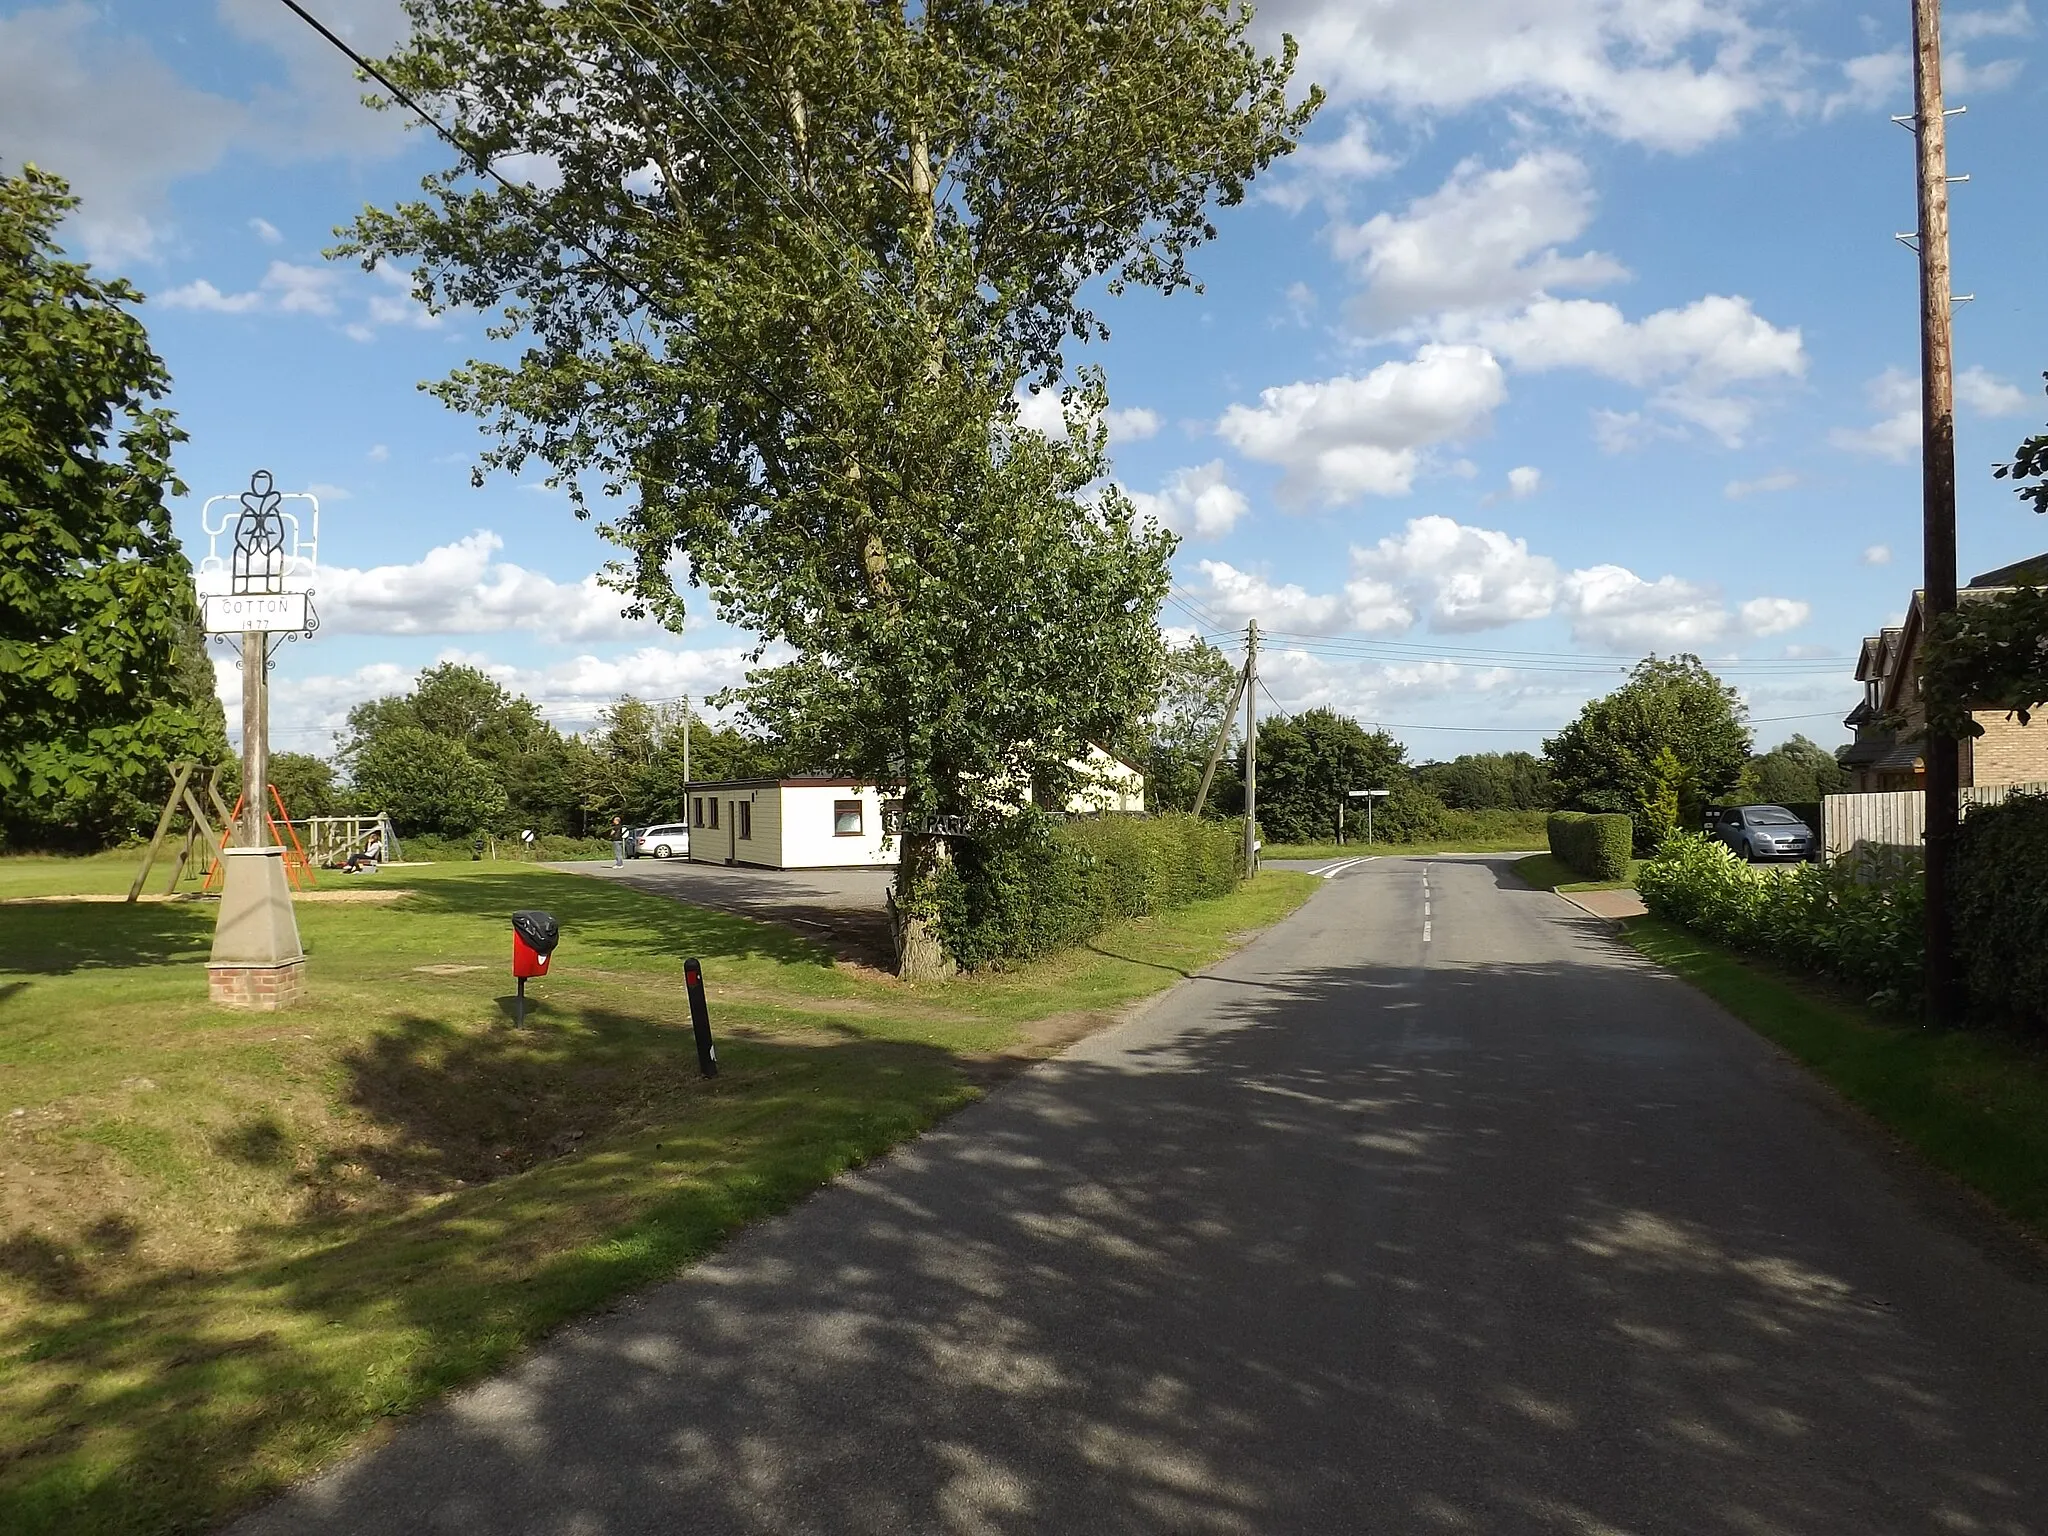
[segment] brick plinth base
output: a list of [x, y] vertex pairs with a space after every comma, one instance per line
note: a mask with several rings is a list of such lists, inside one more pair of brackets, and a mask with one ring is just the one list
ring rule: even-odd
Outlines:
[[278, 966], [248, 966], [212, 965], [208, 967], [210, 1000], [218, 1006], [249, 1011], [276, 1011], [291, 1007], [304, 1000], [304, 960], [295, 960]]

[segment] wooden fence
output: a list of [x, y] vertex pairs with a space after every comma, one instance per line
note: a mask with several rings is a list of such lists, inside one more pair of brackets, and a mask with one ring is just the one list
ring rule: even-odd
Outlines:
[[[1875, 845], [1919, 848], [1923, 842], [1925, 821], [1924, 791], [1912, 791], [1829, 795], [1823, 800], [1823, 842], [1830, 861], [1861, 845]], [[2048, 781], [2023, 784], [1973, 787], [1962, 790], [1959, 797], [1965, 816], [1971, 806], [1997, 804], [2016, 792], [2048, 794]]]

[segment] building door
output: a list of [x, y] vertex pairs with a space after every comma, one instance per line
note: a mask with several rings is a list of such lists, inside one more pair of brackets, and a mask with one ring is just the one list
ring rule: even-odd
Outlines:
[[738, 824], [737, 801], [728, 803], [727, 829], [728, 835], [728, 855], [726, 861], [729, 866], [737, 863], [737, 836]]

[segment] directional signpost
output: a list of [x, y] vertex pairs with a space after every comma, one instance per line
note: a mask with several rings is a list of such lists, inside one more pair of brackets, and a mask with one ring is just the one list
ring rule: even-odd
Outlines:
[[[1346, 792], [1348, 798], [1360, 798], [1365, 799], [1367, 827], [1366, 842], [1369, 846], [1373, 842], [1372, 831], [1372, 813], [1374, 800], [1388, 797], [1392, 791], [1386, 789], [1354, 789]], [[1339, 843], [1342, 843], [1343, 804], [1339, 803]]]
[[[210, 498], [202, 510], [202, 524], [209, 537], [209, 555], [199, 566], [206, 631], [239, 638], [242, 672], [243, 815], [223, 856], [224, 885], [209, 969], [209, 996], [222, 1006], [268, 1011], [290, 1006], [303, 996], [304, 955], [296, 926], [282, 849], [270, 835], [268, 772], [268, 677], [273, 641], [310, 635], [318, 624], [310, 599], [317, 554], [319, 502], [310, 494], [277, 492], [270, 471], [258, 470], [245, 493]], [[229, 556], [221, 558], [219, 540], [231, 536]]]

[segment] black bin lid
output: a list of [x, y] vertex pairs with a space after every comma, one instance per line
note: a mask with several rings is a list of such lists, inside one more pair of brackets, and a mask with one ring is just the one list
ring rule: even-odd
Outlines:
[[549, 955], [559, 942], [559, 924], [552, 914], [545, 911], [529, 909], [512, 912], [511, 919], [514, 930], [525, 943], [538, 954]]

